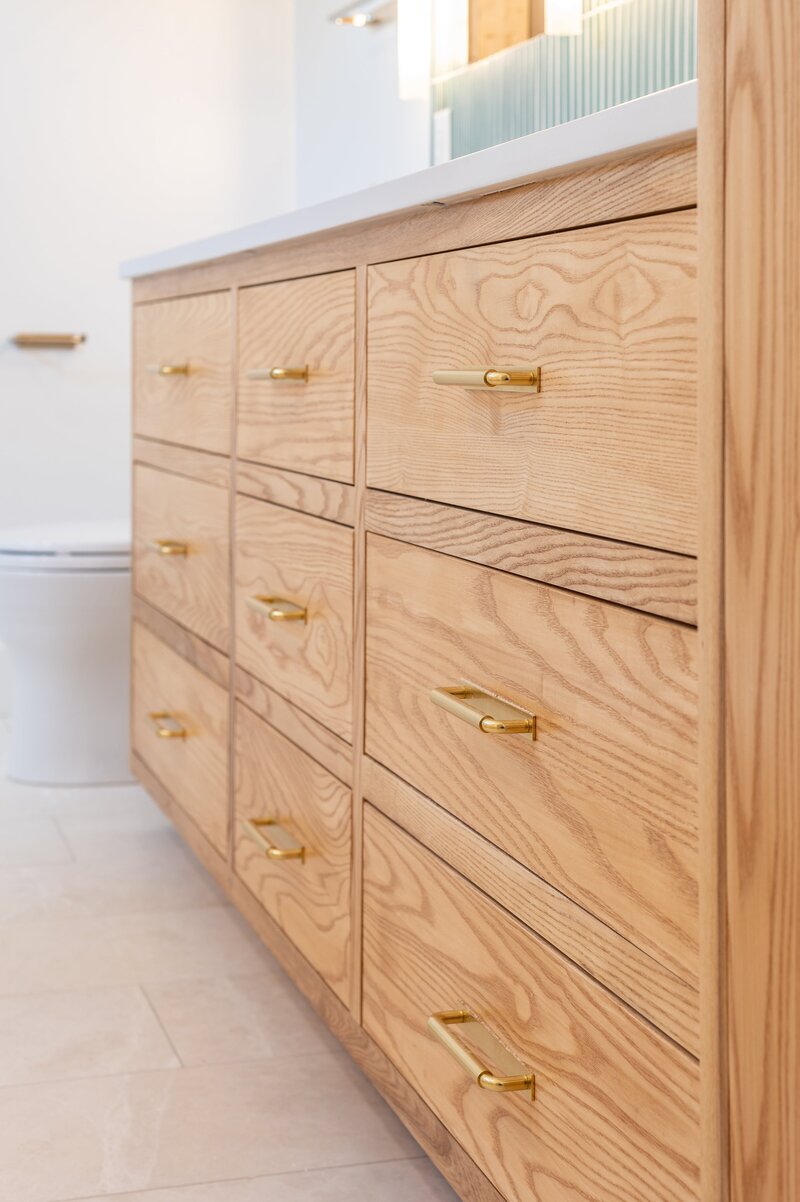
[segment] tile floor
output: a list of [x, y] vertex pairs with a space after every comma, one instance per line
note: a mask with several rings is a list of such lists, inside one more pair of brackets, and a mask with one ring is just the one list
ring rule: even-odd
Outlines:
[[137, 787], [57, 790], [20, 786], [0, 779], [0, 1202], [62, 1202], [68, 1200], [159, 1202], [458, 1202], [451, 1190], [193, 858], [144, 792]]

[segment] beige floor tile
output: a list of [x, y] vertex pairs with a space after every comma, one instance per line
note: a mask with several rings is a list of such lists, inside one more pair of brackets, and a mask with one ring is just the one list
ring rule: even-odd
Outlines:
[[[120, 1202], [458, 1202], [457, 1197], [431, 1163], [423, 1159], [300, 1172], [253, 1179], [192, 1186], [126, 1195]], [[105, 1195], [92, 1202], [113, 1202], [115, 1195]]]
[[266, 955], [251, 932], [231, 908], [217, 906], [200, 909], [77, 919], [56, 918], [0, 924], [0, 995], [209, 977], [248, 974], [262, 970]]
[[0, 818], [0, 868], [31, 865], [67, 863], [73, 861], [73, 855], [54, 820], [48, 814], [29, 817]]
[[337, 1050], [340, 1046], [296, 988], [278, 966], [270, 963], [261, 974], [203, 980], [167, 982], [149, 986], [147, 992], [155, 1010], [184, 1064], [197, 1065], [308, 1054]]
[[58, 827], [77, 861], [84, 862], [99, 859], [112, 859], [121, 854], [135, 853], [151, 855], [161, 854], [163, 848], [173, 846], [180, 837], [159, 809], [154, 804], [119, 811], [115, 810], [105, 813], [91, 813], [87, 816], [76, 814], [57, 815]]
[[50, 1202], [159, 1187], [262, 1176], [299, 1170], [417, 1157], [420, 1150], [361, 1075], [343, 1056], [326, 1055], [266, 1061], [248, 1065], [227, 1065], [0, 1089], [0, 1198], [15, 1202]]
[[218, 905], [224, 900], [221, 892], [176, 837], [174, 843], [153, 855], [138, 851], [117, 855], [114, 859], [0, 870], [0, 923], [16, 920], [27, 920], [50, 916], [67, 919], [165, 911]]
[[178, 1065], [179, 1061], [141, 989], [135, 986], [117, 988], [28, 995], [16, 997], [0, 997], [0, 1086], [170, 1068]]

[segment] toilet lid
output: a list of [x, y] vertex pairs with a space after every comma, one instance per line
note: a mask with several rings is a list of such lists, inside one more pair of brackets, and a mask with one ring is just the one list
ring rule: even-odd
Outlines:
[[0, 529], [0, 571], [117, 571], [130, 569], [131, 535], [129, 523], [121, 521], [89, 521], [42, 524], [20, 527]]

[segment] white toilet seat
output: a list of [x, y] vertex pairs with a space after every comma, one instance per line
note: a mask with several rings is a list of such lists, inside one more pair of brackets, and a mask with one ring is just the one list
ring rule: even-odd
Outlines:
[[131, 538], [129, 525], [124, 522], [65, 522], [13, 528], [0, 530], [0, 572], [90, 572], [129, 571], [131, 562]]

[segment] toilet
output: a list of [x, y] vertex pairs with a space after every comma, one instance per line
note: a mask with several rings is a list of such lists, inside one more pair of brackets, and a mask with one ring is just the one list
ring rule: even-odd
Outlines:
[[10, 676], [12, 738], [7, 775], [20, 782], [53, 785], [90, 785], [130, 781], [128, 764], [129, 710], [130, 583], [131, 558], [130, 527], [125, 522], [72, 522], [0, 530], [0, 640], [7, 654]]

